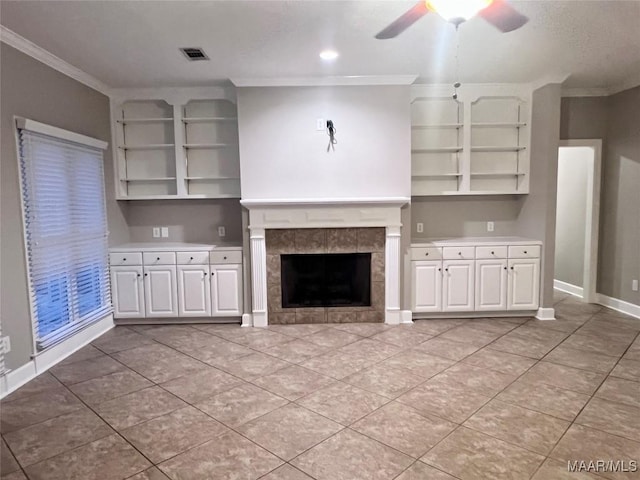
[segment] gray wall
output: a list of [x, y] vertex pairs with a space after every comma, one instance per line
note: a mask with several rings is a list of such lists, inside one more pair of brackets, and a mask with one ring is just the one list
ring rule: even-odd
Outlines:
[[541, 263], [541, 307], [548, 308], [553, 306], [554, 257], [555, 247], [555, 226], [557, 162], [559, 143], [561, 95], [561, 84], [549, 84], [533, 92], [532, 108], [530, 162], [530, 193], [521, 199], [522, 204], [517, 229], [520, 236], [541, 240], [543, 244]]
[[[239, 200], [233, 199], [209, 200], [188, 200], [129, 201], [128, 211], [126, 216], [132, 242], [179, 242], [202, 243], [229, 243], [242, 244], [242, 222], [241, 207]], [[157, 226], [169, 226], [169, 238], [153, 238], [152, 229]], [[218, 226], [224, 226], [226, 231], [225, 238], [219, 238], [217, 230]]]
[[[15, 369], [27, 363], [32, 353], [32, 334], [28, 298], [18, 174], [13, 116], [21, 116], [110, 142], [109, 98], [58, 72], [5, 44], [1, 44], [0, 48], [1, 158], [1, 209], [2, 227], [0, 233], [1, 290], [0, 303], [3, 335], [11, 336], [12, 351], [6, 355], [6, 368]], [[113, 188], [107, 188], [107, 205], [111, 243], [120, 243], [128, 241], [129, 237], [124, 215], [125, 205], [118, 205], [113, 198]], [[113, 185], [113, 175], [111, 151], [105, 151], [105, 174], [107, 185]]]
[[[412, 219], [411, 231], [413, 240], [417, 241], [424, 238], [476, 236], [508, 236], [517, 234], [518, 220], [521, 204], [518, 198], [511, 196], [480, 196], [476, 197], [412, 197], [411, 213]], [[419, 233], [415, 230], [418, 222], [424, 223], [424, 233]], [[494, 232], [487, 232], [487, 221], [494, 221]]]
[[603, 140], [602, 166], [602, 182], [599, 239], [600, 243], [598, 269], [597, 292], [640, 306], [640, 292], [631, 291], [631, 280], [640, 278], [640, 214], [640, 141], [640, 87], [636, 87], [609, 97], [565, 98], [562, 103], [561, 139], [582, 139], [599, 138]]
[[589, 173], [593, 166], [593, 149], [585, 147], [563, 147], [559, 148], [558, 165], [556, 227], [555, 279], [583, 288], [585, 251], [587, 196]]

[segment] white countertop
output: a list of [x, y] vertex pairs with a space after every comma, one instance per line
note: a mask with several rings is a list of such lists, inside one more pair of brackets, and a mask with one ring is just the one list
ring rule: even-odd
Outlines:
[[215, 245], [211, 244], [185, 243], [179, 242], [141, 242], [139, 243], [130, 243], [114, 246], [109, 249], [112, 252], [148, 251], [213, 251], [211, 250], [221, 251], [240, 250], [242, 249], [242, 245], [224, 244]]
[[417, 240], [411, 243], [411, 247], [440, 246], [464, 246], [487, 245], [543, 245], [540, 240], [531, 239], [513, 236], [504, 236], [502, 237], [468, 237], [446, 238], [426, 238], [422, 240]]

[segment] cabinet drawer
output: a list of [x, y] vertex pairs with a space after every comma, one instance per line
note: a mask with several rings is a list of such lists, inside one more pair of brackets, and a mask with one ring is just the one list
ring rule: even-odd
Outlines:
[[508, 252], [509, 258], [540, 258], [540, 245], [525, 245], [523, 246], [510, 246]]
[[442, 249], [435, 247], [419, 247], [411, 249], [411, 260], [438, 260], [442, 259]]
[[506, 259], [507, 257], [508, 250], [507, 246], [480, 246], [476, 248], [476, 259], [494, 259], [501, 258]]
[[143, 252], [143, 257], [144, 265], [172, 265], [176, 264], [176, 257], [175, 252]]
[[210, 252], [210, 262], [213, 264], [237, 264], [242, 263], [242, 251], [238, 250], [228, 251]]
[[475, 258], [475, 247], [471, 246], [471, 247], [467, 246], [463, 247], [443, 247], [443, 259], [462, 259], [466, 260]]
[[177, 260], [178, 265], [205, 265], [209, 263], [209, 252], [207, 251], [203, 252], [199, 251], [192, 252], [176, 252]]
[[109, 258], [110, 266], [142, 265], [142, 252], [126, 252], [124, 253], [110, 253]]

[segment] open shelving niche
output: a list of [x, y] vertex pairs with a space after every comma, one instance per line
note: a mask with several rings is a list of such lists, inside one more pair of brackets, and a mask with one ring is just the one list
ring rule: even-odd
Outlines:
[[114, 123], [114, 153], [117, 175], [116, 198], [125, 200], [146, 199], [199, 198], [240, 198], [240, 176], [238, 144], [237, 109], [233, 98], [228, 95], [213, 95], [196, 92], [182, 92], [178, 95], [165, 95], [163, 99], [149, 98], [154, 92], [127, 98], [126, 94], [112, 103], [112, 115]]
[[482, 195], [525, 194], [529, 193], [530, 86], [512, 85], [466, 85], [459, 90], [458, 99], [453, 100], [450, 86], [413, 86], [412, 91], [412, 196], [450, 195]]

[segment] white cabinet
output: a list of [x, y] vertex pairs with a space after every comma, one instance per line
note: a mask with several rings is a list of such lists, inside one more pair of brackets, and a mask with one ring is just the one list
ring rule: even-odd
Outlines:
[[506, 310], [507, 306], [507, 259], [482, 259], [476, 261], [475, 302], [475, 310], [480, 311], [493, 311]]
[[540, 279], [540, 263], [541, 245], [518, 239], [492, 243], [483, 243], [475, 238], [479, 242], [476, 246], [471, 241], [463, 242], [456, 242], [449, 240], [437, 240], [412, 246], [410, 255], [411, 261], [411, 308], [414, 313], [461, 312], [475, 312], [528, 311], [537, 310], [539, 305]]
[[474, 261], [464, 260], [445, 260], [443, 263], [443, 285], [442, 289], [443, 295], [443, 303], [442, 310], [446, 312], [463, 311], [473, 311], [475, 306], [474, 297]]
[[507, 308], [510, 310], [530, 310], [537, 309], [539, 304], [539, 279], [540, 259], [510, 259], [508, 263], [509, 267], [508, 271], [509, 275], [507, 302]]
[[442, 310], [442, 261], [416, 261], [412, 262], [412, 284], [414, 287], [412, 290], [412, 297], [413, 310], [416, 312], [436, 312]]
[[177, 267], [178, 283], [178, 304], [179, 316], [184, 317], [206, 317], [211, 315], [211, 296], [209, 276], [210, 270], [209, 265], [180, 265]]
[[211, 268], [211, 316], [224, 317], [241, 315], [243, 311], [242, 298], [243, 300], [242, 275], [242, 264], [213, 264]]
[[112, 300], [114, 311], [114, 317], [119, 318], [140, 318], [145, 316], [144, 293], [143, 282], [142, 278], [143, 270], [143, 266], [115, 266], [111, 268], [111, 280]]
[[144, 273], [145, 309], [147, 317], [174, 317], [178, 316], [176, 276], [176, 265], [159, 265], [157, 266], [144, 266]]

